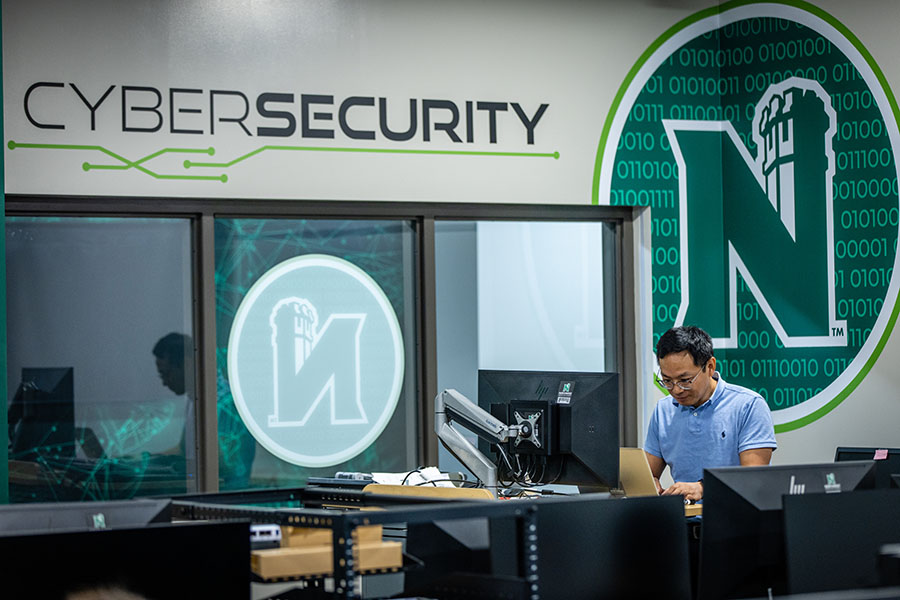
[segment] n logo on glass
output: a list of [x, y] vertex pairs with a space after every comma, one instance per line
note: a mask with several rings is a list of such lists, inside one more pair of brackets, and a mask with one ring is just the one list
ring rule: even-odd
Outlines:
[[344, 259], [323, 255], [304, 255], [283, 261], [265, 273], [248, 291], [236, 313], [228, 344], [228, 375], [235, 404], [244, 423], [260, 444], [279, 458], [297, 465], [312, 467], [329, 466], [348, 460], [368, 447], [382, 433], [398, 404], [404, 369], [404, 354], [398, 319], [385, 293], [369, 275]]

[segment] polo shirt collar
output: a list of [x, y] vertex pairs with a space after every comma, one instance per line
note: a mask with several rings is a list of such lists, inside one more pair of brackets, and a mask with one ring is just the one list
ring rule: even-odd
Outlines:
[[682, 406], [672, 397], [672, 404], [677, 407], [681, 408], [681, 412], [688, 411], [701, 410], [705, 407], [713, 404], [718, 401], [724, 392], [725, 382], [721, 377], [719, 372], [715, 370], [713, 378], [717, 380], [717, 385], [711, 397], [698, 408]]

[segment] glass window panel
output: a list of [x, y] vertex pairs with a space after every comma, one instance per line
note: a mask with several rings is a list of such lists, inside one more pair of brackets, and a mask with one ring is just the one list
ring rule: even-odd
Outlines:
[[602, 223], [539, 222], [535, 223], [503, 222], [484, 222], [476, 224], [479, 369], [502, 369], [580, 371], [603, 371], [615, 361], [615, 345], [607, 350], [607, 340], [604, 289], [608, 284], [604, 267], [603, 237], [610, 226]]
[[217, 219], [215, 225], [218, 406], [220, 489], [301, 485], [311, 476], [332, 476], [338, 471], [403, 471], [417, 466], [414, 226], [407, 221], [276, 219]]
[[6, 221], [8, 357], [8, 410], [10, 430], [10, 501], [94, 500], [195, 491], [196, 469], [194, 435], [194, 371], [192, 302], [191, 227], [188, 219], [8, 217]]
[[[437, 221], [435, 227], [437, 359], [439, 389], [454, 388], [477, 403], [477, 371], [483, 369], [604, 372], [616, 370], [616, 332], [614, 225], [602, 222], [543, 222]], [[467, 471], [441, 444], [438, 463], [443, 471]], [[476, 437], [461, 429], [474, 444]]]

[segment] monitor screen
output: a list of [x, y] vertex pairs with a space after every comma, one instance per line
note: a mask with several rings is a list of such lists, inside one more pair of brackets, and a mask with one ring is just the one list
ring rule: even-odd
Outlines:
[[0, 505], [0, 537], [4, 536], [46, 532], [121, 528], [142, 526], [152, 523], [168, 522], [171, 518], [171, 499], [136, 499], [131, 500], [96, 502], [71, 502]]
[[784, 519], [787, 572], [790, 594], [877, 587], [882, 584], [878, 563], [881, 545], [900, 542], [900, 490], [863, 490], [852, 494], [816, 494], [784, 497]]
[[480, 440], [480, 451], [494, 457], [501, 483], [525, 485], [559, 483], [579, 486], [585, 491], [597, 491], [618, 486], [619, 452], [619, 376], [614, 373], [556, 372], [479, 370], [478, 383], [478, 405], [506, 424], [527, 427], [528, 438], [495, 445]]
[[892, 474], [900, 474], [900, 449], [896, 448], [854, 447], [837, 447], [835, 454], [834, 462], [869, 460], [875, 461], [875, 488], [886, 489], [894, 487], [892, 481]]
[[873, 488], [874, 484], [873, 461], [754, 467], [734, 467], [704, 470], [703, 521], [700, 548], [698, 599], [764, 597], [770, 593], [786, 593], [787, 587], [782, 512], [783, 496], [822, 493], [833, 493]]

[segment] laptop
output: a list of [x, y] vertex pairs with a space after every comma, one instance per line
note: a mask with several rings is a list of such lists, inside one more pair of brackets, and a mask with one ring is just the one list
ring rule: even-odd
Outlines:
[[620, 447], [620, 455], [619, 476], [621, 481], [621, 485], [626, 497], [657, 496], [658, 492], [645, 452], [640, 448]]
[[83, 427], [75, 427], [75, 436], [84, 453], [87, 458], [97, 460], [106, 458], [106, 454], [103, 446], [91, 428]]

